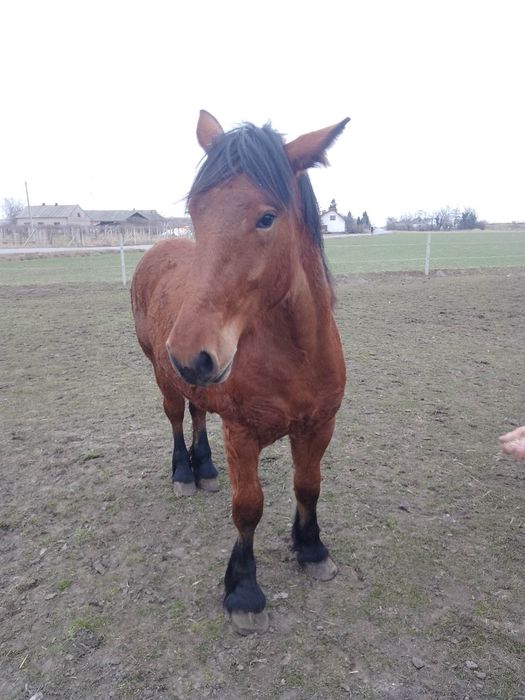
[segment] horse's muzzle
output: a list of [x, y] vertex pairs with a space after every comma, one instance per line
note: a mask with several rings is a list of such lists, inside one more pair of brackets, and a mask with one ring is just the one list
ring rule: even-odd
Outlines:
[[211, 354], [205, 351], [199, 352], [191, 361], [189, 365], [185, 366], [176, 358], [169, 345], [167, 345], [168, 356], [173, 367], [179, 376], [187, 383], [194, 386], [206, 386], [219, 383], [225, 380], [229, 375], [231, 367], [231, 361], [225, 368], [219, 369], [216, 361]]

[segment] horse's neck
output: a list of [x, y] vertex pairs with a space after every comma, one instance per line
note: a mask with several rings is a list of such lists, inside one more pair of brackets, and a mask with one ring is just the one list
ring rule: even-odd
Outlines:
[[310, 256], [299, 266], [293, 278], [289, 292], [286, 299], [286, 309], [296, 342], [302, 349], [310, 354], [317, 354], [325, 345], [334, 324], [332, 309], [332, 292], [321, 258], [317, 255], [316, 257]]

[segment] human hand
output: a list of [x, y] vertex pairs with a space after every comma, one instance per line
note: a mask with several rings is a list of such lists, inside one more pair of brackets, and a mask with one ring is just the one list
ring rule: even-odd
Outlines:
[[514, 430], [499, 437], [501, 448], [503, 452], [513, 455], [515, 459], [521, 460], [525, 460], [525, 426], [522, 426]]

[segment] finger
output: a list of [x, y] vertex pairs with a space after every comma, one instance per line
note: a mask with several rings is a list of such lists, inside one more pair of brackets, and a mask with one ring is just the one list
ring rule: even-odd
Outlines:
[[525, 437], [525, 426], [521, 426], [512, 431], [505, 434], [499, 437], [500, 442], [511, 442]]
[[504, 453], [513, 455], [516, 459], [525, 460], [525, 438], [524, 438], [503, 444], [502, 449]]

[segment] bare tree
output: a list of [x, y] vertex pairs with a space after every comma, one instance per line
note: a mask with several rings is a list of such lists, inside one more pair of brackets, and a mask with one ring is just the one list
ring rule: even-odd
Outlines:
[[5, 197], [3, 201], [3, 205], [2, 208], [4, 212], [5, 217], [9, 220], [10, 223], [15, 223], [17, 217], [24, 208], [22, 201], [14, 198], [9, 198]]

